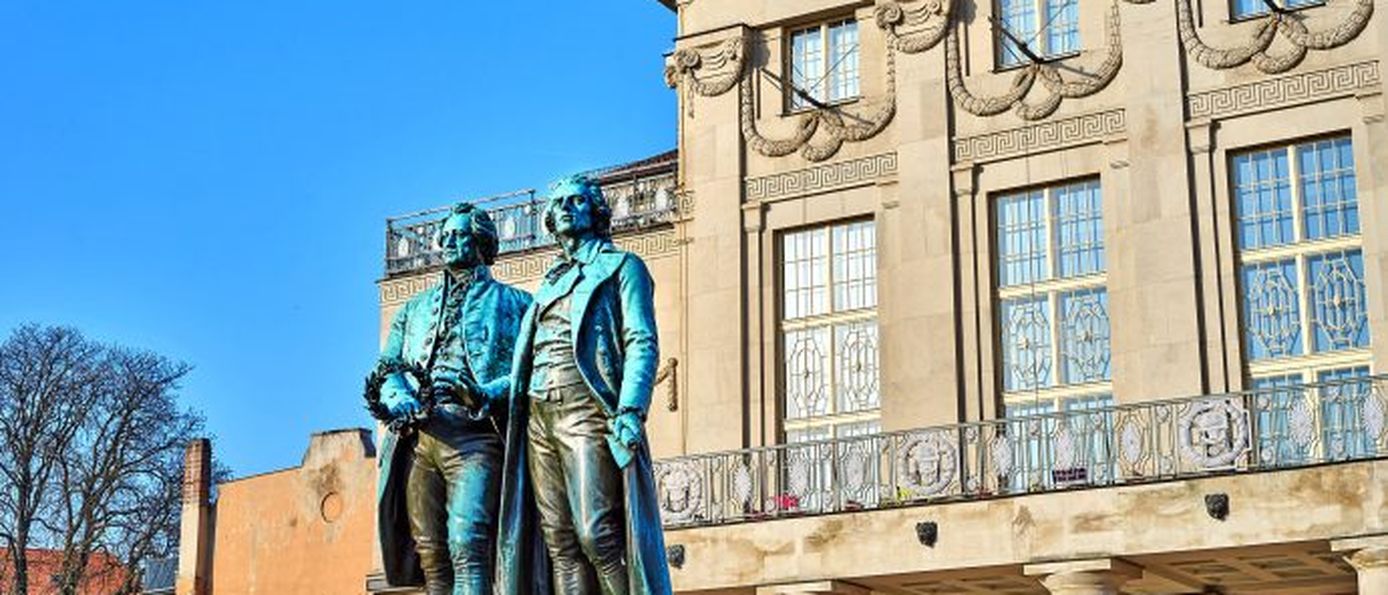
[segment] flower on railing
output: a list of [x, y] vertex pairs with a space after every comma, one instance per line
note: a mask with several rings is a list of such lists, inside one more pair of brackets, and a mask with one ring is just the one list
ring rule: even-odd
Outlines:
[[789, 493], [783, 493], [774, 497], [774, 502], [777, 510], [795, 510], [799, 508], [800, 504], [800, 499], [797, 495]]

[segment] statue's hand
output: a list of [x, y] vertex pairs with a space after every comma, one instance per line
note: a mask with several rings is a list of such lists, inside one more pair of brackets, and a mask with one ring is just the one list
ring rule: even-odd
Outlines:
[[455, 403], [463, 405], [466, 409], [476, 411], [484, 405], [485, 400], [481, 390], [473, 380], [467, 377], [463, 377], [444, 379], [436, 379], [432, 387], [432, 396], [435, 403]]
[[412, 396], [407, 396], [403, 395], [389, 406], [389, 411], [392, 417], [396, 419], [407, 419], [415, 417], [422, 413], [422, 406], [420, 402]]
[[613, 421], [613, 431], [618, 442], [629, 447], [635, 447], [640, 441], [643, 431], [643, 422], [637, 412], [633, 411], [627, 411], [619, 414]]
[[464, 376], [460, 378], [460, 384], [457, 391], [461, 403], [470, 411], [479, 411], [487, 405], [487, 400], [486, 396], [478, 384], [469, 376]]

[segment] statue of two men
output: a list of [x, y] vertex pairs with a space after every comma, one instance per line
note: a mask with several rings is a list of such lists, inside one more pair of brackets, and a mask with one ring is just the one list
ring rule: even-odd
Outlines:
[[446, 219], [440, 239], [446, 261], [443, 282], [408, 302], [396, 317], [377, 369], [387, 378], [380, 390], [385, 416], [404, 432], [387, 436], [381, 477], [380, 534], [388, 583], [425, 586], [426, 594], [666, 594], [671, 589], [644, 426], [659, 359], [651, 274], [638, 256], [617, 249], [611, 240], [611, 210], [595, 182], [579, 175], [554, 184], [544, 208], [543, 225], [557, 240], [561, 253], [531, 297], [491, 278], [487, 271], [498, 250], [495, 229], [485, 211], [462, 204]]

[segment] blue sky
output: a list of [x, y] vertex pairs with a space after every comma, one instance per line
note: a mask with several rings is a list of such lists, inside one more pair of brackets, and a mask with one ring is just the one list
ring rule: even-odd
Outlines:
[[238, 476], [297, 465], [312, 431], [370, 424], [360, 405], [361, 381], [374, 360], [378, 337], [377, 279], [382, 275], [384, 218], [461, 199], [542, 185], [560, 174], [632, 160], [674, 148], [675, 95], [662, 84], [662, 54], [671, 47], [675, 16], [654, 0], [486, 3], [471, 0], [151, 2], [0, 0], [0, 251], [5, 290], [0, 291], [0, 332], [25, 322], [76, 326], [92, 337], [156, 351], [196, 366], [183, 387], [184, 401], [206, 413], [220, 455]]

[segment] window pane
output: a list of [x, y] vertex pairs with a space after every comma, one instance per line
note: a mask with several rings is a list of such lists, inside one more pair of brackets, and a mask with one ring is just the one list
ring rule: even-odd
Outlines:
[[1257, 437], [1261, 460], [1264, 464], [1285, 465], [1299, 464], [1305, 461], [1309, 453], [1313, 437], [1309, 431], [1314, 422], [1304, 389], [1294, 388], [1304, 383], [1300, 373], [1262, 377], [1253, 378], [1250, 388], [1257, 391], [1254, 396], [1257, 428]]
[[[796, 87], [817, 99], [824, 99], [824, 63], [822, 29], [817, 27], [792, 32], [791, 80]], [[793, 108], [802, 108], [811, 105], [797, 94], [791, 93], [791, 104]]]
[[1060, 308], [1062, 313], [1061, 326], [1061, 354], [1064, 361], [1062, 384], [1072, 384], [1110, 380], [1110, 324], [1108, 312], [1108, 296], [1104, 288], [1068, 292], [1061, 296]]
[[1046, 30], [1046, 42], [1045, 52], [1051, 54], [1058, 54], [1079, 51], [1079, 38], [1077, 0], [1046, 0], [1043, 20]]
[[1289, 244], [1293, 242], [1293, 220], [1289, 165], [1286, 151], [1283, 147], [1271, 150], [1248, 153], [1236, 156], [1233, 160], [1233, 193], [1235, 197], [1239, 231], [1239, 248], [1246, 250]]
[[1044, 192], [1037, 191], [998, 198], [996, 205], [999, 285], [1003, 287], [1037, 282], [1050, 278], [1047, 269], [1047, 241], [1045, 224], [1046, 210]]
[[1369, 381], [1357, 382], [1351, 381], [1369, 376], [1369, 369], [1366, 365], [1319, 372], [1317, 382], [1338, 382], [1321, 389], [1322, 442], [1327, 459], [1336, 460], [1373, 454], [1375, 450], [1374, 437], [1366, 430], [1362, 414], [1371, 389]]
[[1237, 19], [1262, 14], [1268, 11], [1266, 4], [1261, 0], [1233, 0], [1232, 9], [1232, 17]]
[[842, 100], [859, 96], [858, 78], [859, 64], [859, 48], [857, 22], [851, 20], [829, 26], [829, 35], [828, 98], [832, 100]]
[[1051, 333], [1048, 300], [1044, 295], [1040, 297], [1009, 300], [1004, 300], [1001, 305], [1003, 366], [1004, 370], [1004, 390], [1009, 391], [1041, 388], [1051, 385]]
[[1011, 437], [1008, 442], [1012, 449], [1012, 473], [1010, 478], [1001, 478], [999, 483], [1014, 491], [1023, 491], [1033, 485], [1049, 484], [1051, 479], [1049, 472], [1054, 456], [1051, 438], [1056, 426], [1056, 419], [1035, 417], [1055, 412], [1054, 403], [1048, 400], [1029, 403], [1009, 404], [1004, 407], [1004, 416], [1011, 421], [1006, 423], [1006, 434]]
[[796, 430], [789, 430], [786, 432], [787, 442], [792, 444], [797, 443], [809, 442], [827, 439], [831, 437], [831, 429], [827, 427], [821, 428], [811, 428]]
[[876, 320], [836, 325], [834, 329], [836, 351], [835, 373], [838, 384], [836, 388], [838, 412], [842, 413], [874, 410], [880, 408], [878, 350], [878, 333]]
[[1302, 350], [1300, 320], [1298, 278], [1294, 259], [1273, 262], [1242, 265], [1244, 300], [1245, 342], [1250, 360], [1301, 354]]
[[1300, 183], [1304, 206], [1304, 232], [1306, 238], [1311, 240], [1359, 234], [1356, 182], [1351, 144], [1348, 137], [1299, 145], [1297, 149]]
[[1369, 343], [1362, 253], [1357, 250], [1311, 256], [1307, 259], [1311, 321], [1314, 351], [1321, 352], [1367, 347]]
[[861, 422], [841, 424], [836, 427], [836, 435], [841, 438], [861, 436], [876, 434], [881, 432], [881, 425], [879, 421], [869, 421], [865, 422]]
[[875, 226], [872, 220], [833, 227], [833, 247], [834, 311], [844, 311], [875, 307], [877, 302], [876, 289], [876, 263]]
[[1060, 187], [1055, 190], [1059, 262], [1059, 277], [1074, 277], [1103, 272], [1105, 268], [1103, 237], [1102, 204], [1099, 182], [1093, 181]]
[[[1002, 24], [1012, 35], [1023, 42], [1027, 42], [1035, 37], [1037, 26], [1034, 0], [999, 0], [999, 6]], [[999, 59], [1001, 65], [1008, 66], [1021, 64], [1027, 61], [1025, 56], [1007, 36], [1000, 33], [998, 41], [1001, 49]]]
[[785, 318], [789, 320], [828, 313], [827, 269], [828, 261], [827, 233], [824, 228], [786, 234], [783, 240], [783, 305]]
[[826, 415], [829, 411], [828, 362], [829, 354], [828, 329], [823, 327], [786, 332], [784, 337], [786, 401], [786, 419], [795, 419]]

